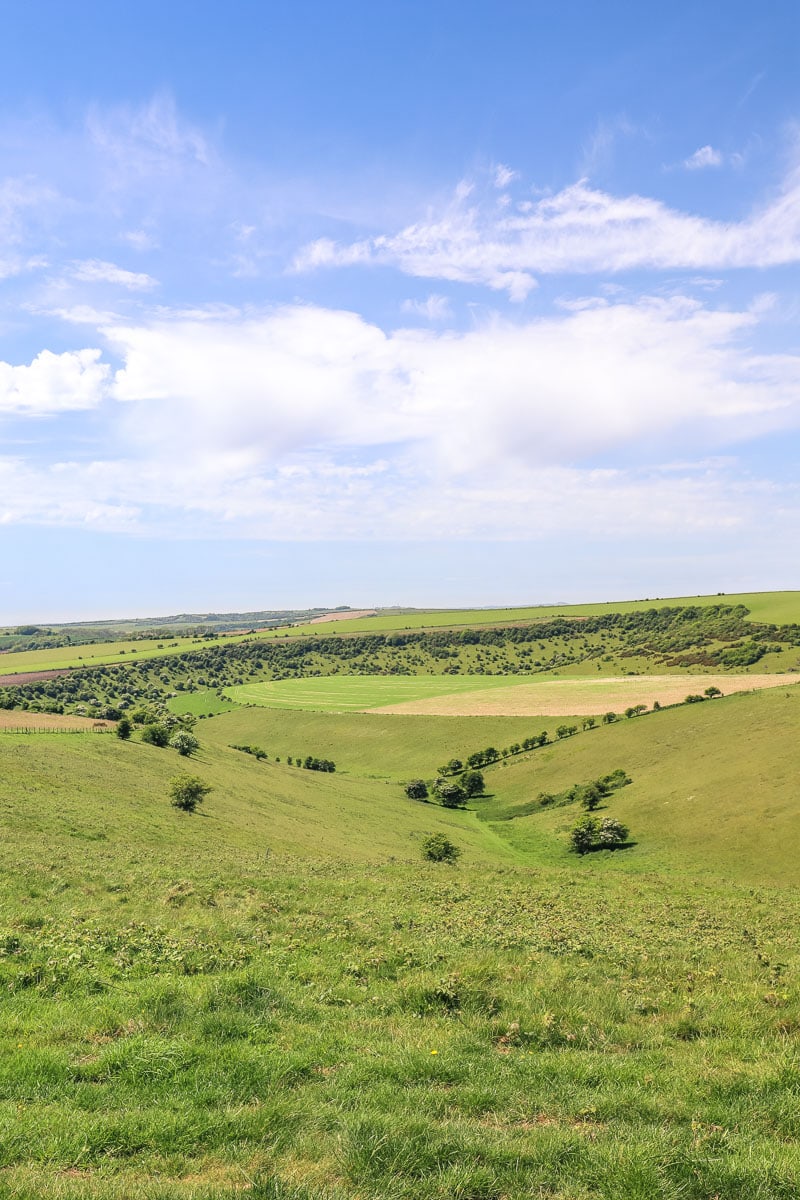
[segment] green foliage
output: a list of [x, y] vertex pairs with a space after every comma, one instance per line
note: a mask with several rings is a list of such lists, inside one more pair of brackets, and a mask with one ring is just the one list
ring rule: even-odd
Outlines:
[[427, 785], [423, 779], [413, 779], [406, 785], [404, 790], [407, 797], [411, 799], [423, 801], [428, 800], [429, 792]]
[[434, 792], [439, 799], [443, 807], [453, 809], [462, 808], [466, 805], [468, 798], [467, 794], [459, 782], [452, 782], [445, 779], [438, 778], [434, 786]]
[[462, 774], [459, 781], [468, 799], [481, 795], [485, 792], [485, 781], [482, 772], [475, 770], [468, 770]]
[[181, 756], [188, 757], [196, 751], [199, 747], [199, 741], [195, 736], [186, 730], [182, 729], [173, 734], [169, 741], [169, 746], [177, 750]]
[[128, 740], [131, 736], [133, 728], [132, 722], [127, 717], [123, 716], [118, 722], [116, 728], [116, 736], [122, 740]]
[[422, 853], [424, 858], [436, 862], [454, 862], [461, 854], [461, 850], [443, 834], [438, 833], [427, 836], [422, 843]]
[[606, 817], [601, 820], [587, 815], [576, 822], [569, 834], [570, 850], [582, 855], [594, 850], [619, 848], [627, 842], [629, 831], [627, 827], [615, 818]]
[[213, 789], [200, 778], [186, 773], [182, 773], [171, 780], [169, 790], [172, 806], [187, 812], [194, 812], [198, 806]]
[[230, 747], [239, 751], [253, 756], [259, 761], [267, 760], [268, 756], [267, 751], [258, 746], [241, 744], [232, 744]]
[[160, 722], [153, 722], [144, 726], [141, 736], [142, 742], [151, 745], [162, 748], [168, 746], [170, 739], [170, 730], [166, 725]]

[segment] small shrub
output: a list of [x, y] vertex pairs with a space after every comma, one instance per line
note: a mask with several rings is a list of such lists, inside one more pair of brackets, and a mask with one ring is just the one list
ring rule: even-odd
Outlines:
[[145, 726], [142, 732], [142, 741], [151, 745], [163, 748], [169, 744], [170, 734], [169, 730], [166, 725], [159, 722], [154, 722]]
[[212, 789], [198, 777], [183, 773], [173, 778], [170, 784], [171, 805], [186, 812], [194, 812], [198, 804], [202, 802]]
[[407, 797], [411, 799], [423, 801], [427, 800], [429, 795], [428, 787], [423, 779], [416, 779], [409, 782], [404, 789]]
[[131, 736], [133, 727], [131, 721], [126, 717], [122, 717], [118, 722], [116, 728], [116, 736], [122, 740], [128, 740]]
[[173, 735], [169, 742], [169, 746], [177, 750], [180, 756], [188, 757], [199, 748], [199, 743], [197, 738], [192, 734], [185, 730], [180, 730]]
[[425, 859], [436, 862], [455, 862], [461, 853], [460, 849], [455, 845], [443, 834], [433, 834], [425, 838], [422, 843], [422, 852]]
[[435, 791], [441, 803], [444, 807], [453, 809], [457, 808], [461, 808], [465, 806], [468, 798], [466, 792], [460, 784], [455, 782], [449, 782], [442, 780], [438, 780], [435, 786]]

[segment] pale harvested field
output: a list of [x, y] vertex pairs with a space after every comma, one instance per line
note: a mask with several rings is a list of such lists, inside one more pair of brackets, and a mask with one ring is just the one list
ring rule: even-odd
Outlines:
[[706, 688], [716, 685], [724, 694], [766, 688], [800, 685], [800, 677], [795, 674], [710, 675], [681, 675], [659, 676], [609, 677], [597, 680], [587, 679], [546, 680], [516, 684], [494, 689], [435, 696], [374, 708], [366, 711], [385, 714], [447, 716], [551, 716], [598, 715], [611, 711], [618, 713], [638, 704], [646, 704], [649, 709], [656, 700], [662, 705], [681, 703], [688, 694], [702, 694]]
[[109, 729], [113, 726], [111, 722], [71, 715], [51, 714], [32, 712], [21, 710], [0, 710], [0, 732], [7, 732], [31, 730], [37, 731], [73, 731], [90, 732], [96, 729]]
[[376, 610], [372, 609], [370, 610], [352, 610], [341, 612], [333, 612], [316, 617], [311, 620], [309, 624], [314, 625], [322, 623], [336, 622], [371, 617], [376, 615]]

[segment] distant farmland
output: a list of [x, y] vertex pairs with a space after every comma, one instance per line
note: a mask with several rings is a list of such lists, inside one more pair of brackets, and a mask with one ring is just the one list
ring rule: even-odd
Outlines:
[[424, 676], [402, 677], [368, 676], [337, 676], [258, 683], [226, 688], [224, 693], [237, 703], [273, 708], [337, 712], [364, 712], [452, 716], [552, 716], [581, 714], [596, 715], [608, 711], [620, 712], [638, 704], [673, 704], [682, 702], [687, 696], [715, 686], [724, 694], [780, 686], [798, 686], [799, 676], [785, 674], [705, 675], [697, 676], [684, 675], [554, 679], [539, 677], [511, 684], [505, 676]]

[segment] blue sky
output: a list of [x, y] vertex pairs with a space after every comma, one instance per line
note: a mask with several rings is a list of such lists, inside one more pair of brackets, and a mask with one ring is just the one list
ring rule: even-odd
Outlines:
[[31, 3], [5, 15], [0, 127], [0, 621], [324, 604], [493, 604], [799, 587], [800, 311], [800, 11], [795, 4], [479, 3], [183, 3]]

